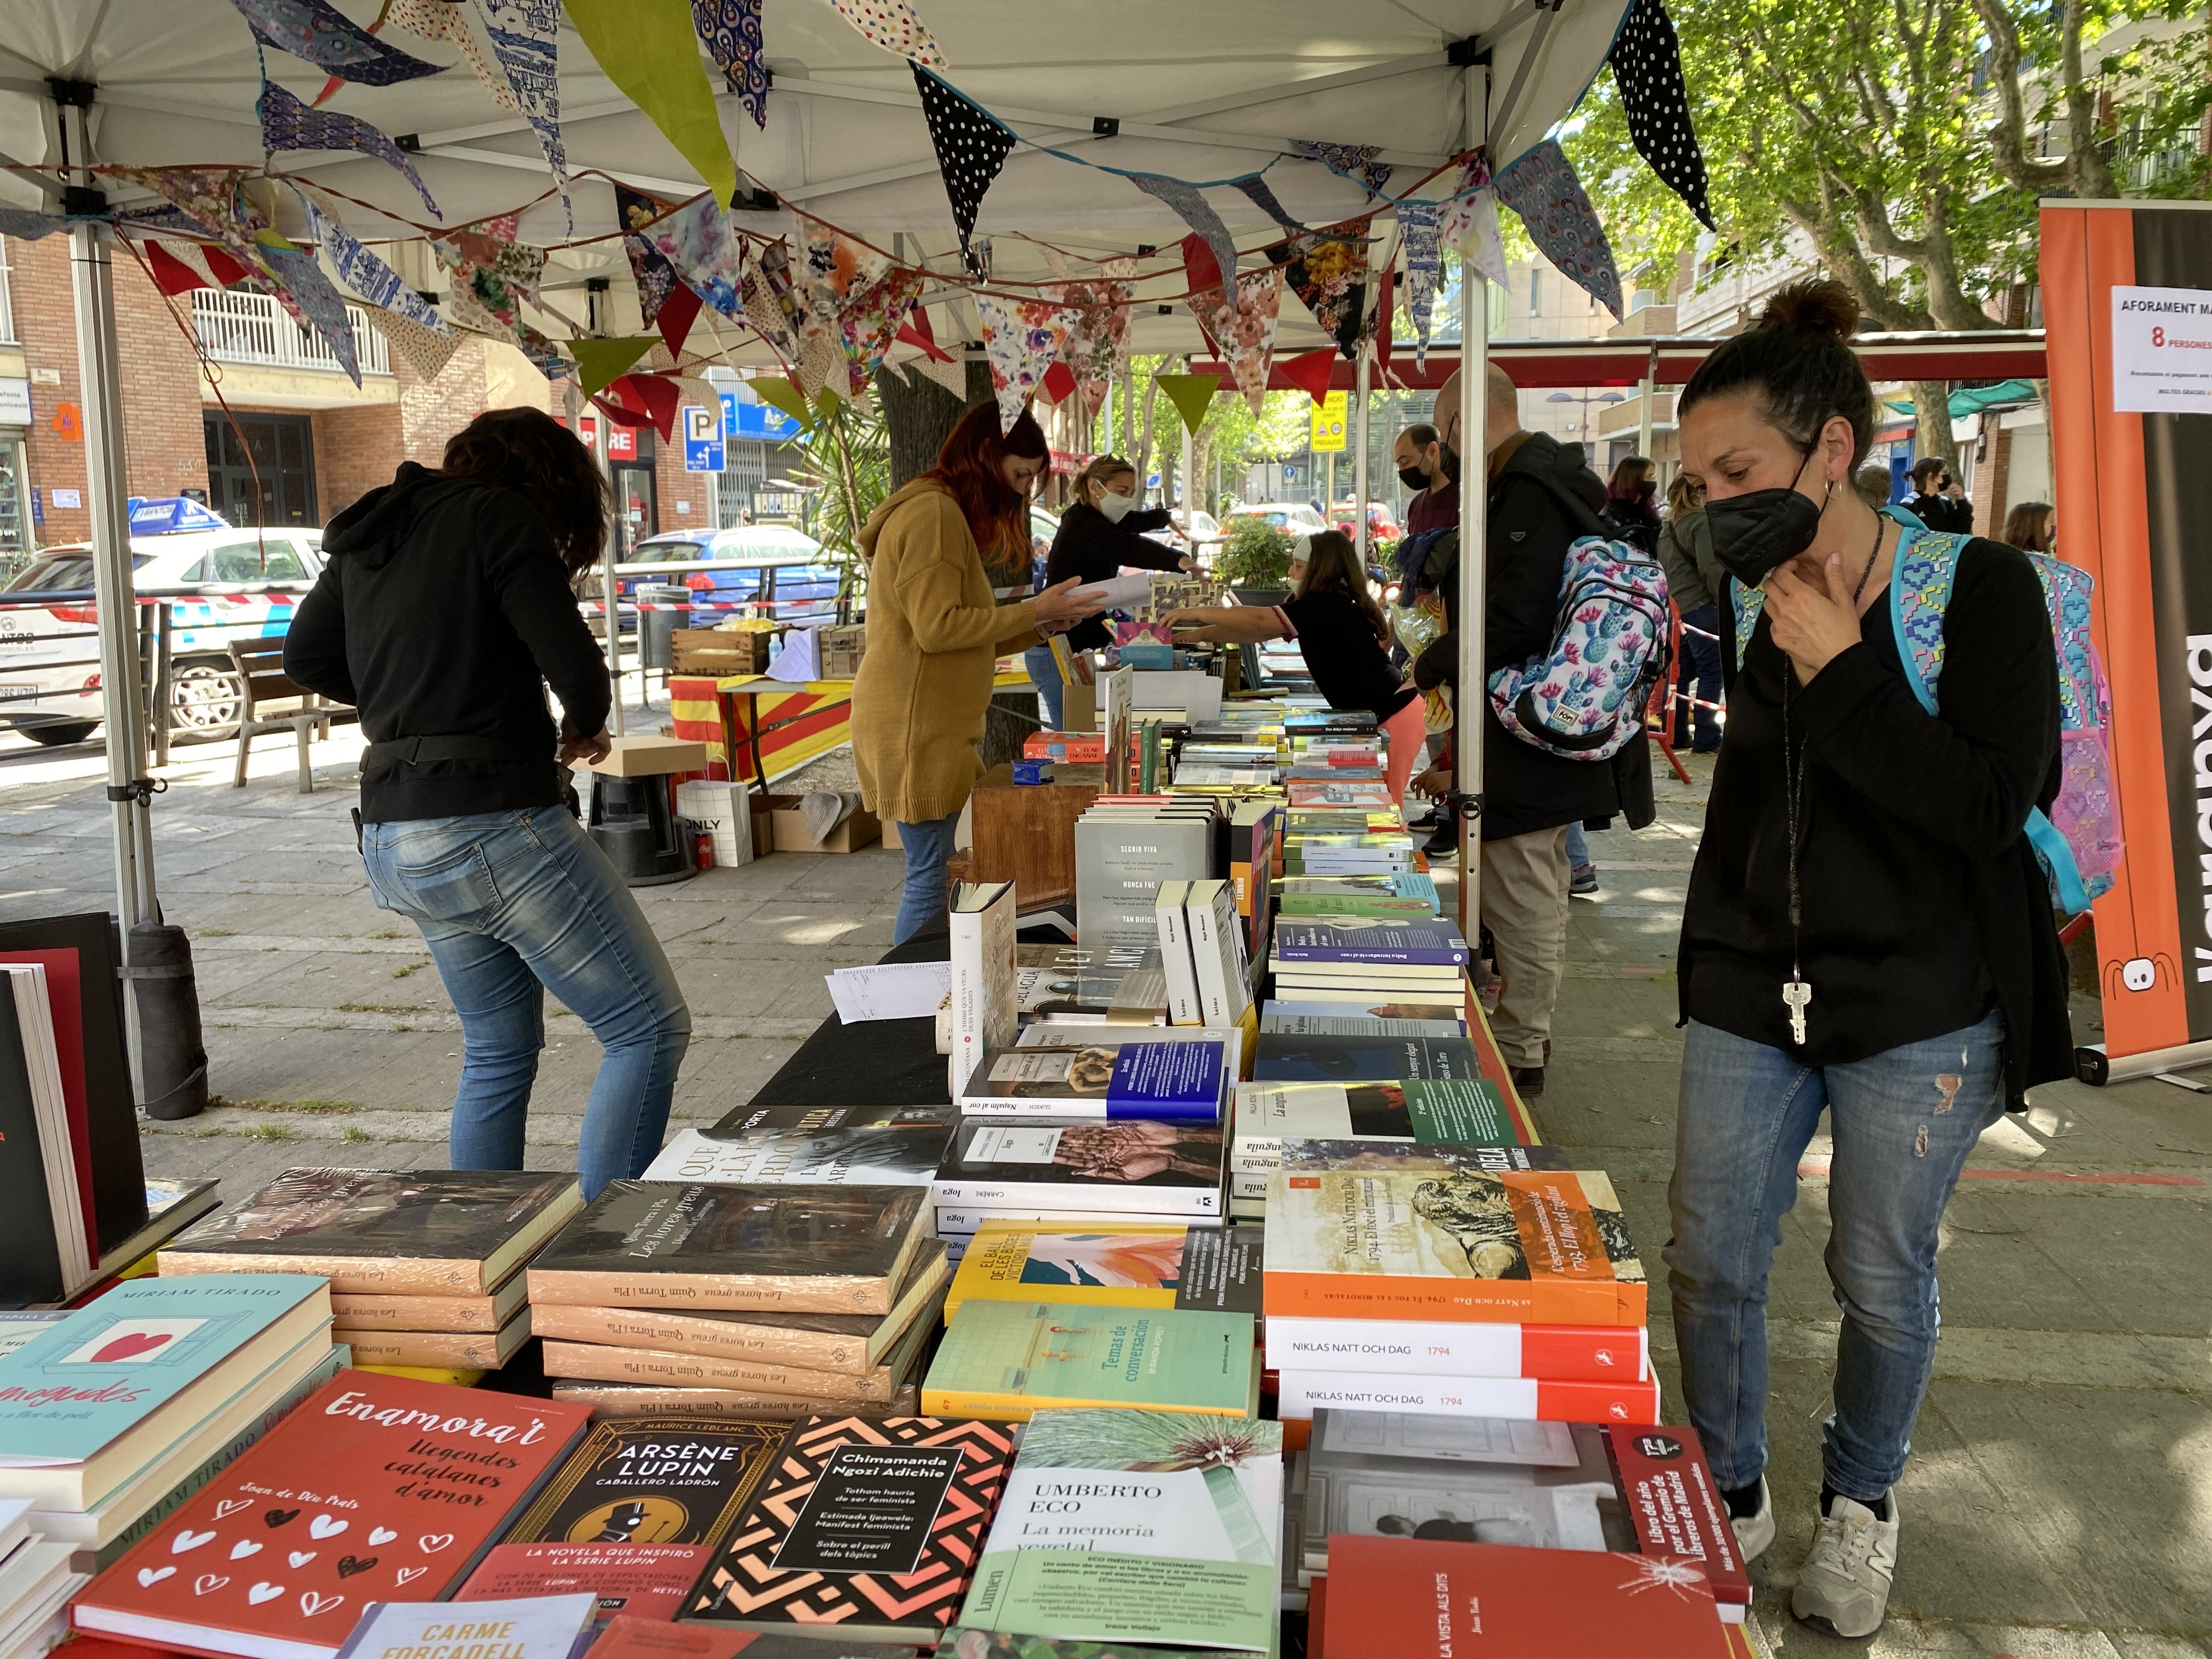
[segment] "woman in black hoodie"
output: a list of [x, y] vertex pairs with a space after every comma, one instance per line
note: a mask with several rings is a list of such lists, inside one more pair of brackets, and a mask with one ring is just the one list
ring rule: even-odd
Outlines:
[[[543, 1042], [545, 988], [587, 1023], [606, 1051], [583, 1117], [577, 1164], [587, 1199], [611, 1179], [640, 1176], [659, 1147], [690, 1029], [689, 1012], [664, 952], [629, 890], [568, 807], [567, 763], [607, 755], [608, 673], [568, 584], [596, 559], [604, 538], [608, 489], [586, 449], [546, 414], [513, 408], [484, 413], [449, 443], [438, 471], [403, 463], [392, 484], [368, 493], [331, 521], [323, 543], [326, 568], [299, 608], [285, 641], [285, 671], [297, 684], [359, 708], [363, 733], [361, 846], [375, 902], [415, 921], [463, 1024], [464, 1062], [450, 1130], [454, 1170], [521, 1170], [528, 1103]], [[549, 683], [564, 711], [557, 732], [545, 698]]]
[[[1168, 508], [1141, 509], [1135, 467], [1125, 459], [1110, 455], [1095, 458], [1073, 482], [1073, 503], [1064, 514], [1048, 555], [1046, 586], [1079, 576], [1085, 585], [1111, 579], [1123, 568], [1166, 571], [1195, 569], [1194, 560], [1145, 533], [1170, 526], [1173, 518]], [[1024, 659], [1038, 687], [1048, 726], [1060, 730], [1064, 690], [1050, 645], [1030, 647]], [[1081, 684], [1092, 684], [1088, 652], [1113, 645], [1111, 629], [1103, 617], [1079, 623], [1066, 635]]]

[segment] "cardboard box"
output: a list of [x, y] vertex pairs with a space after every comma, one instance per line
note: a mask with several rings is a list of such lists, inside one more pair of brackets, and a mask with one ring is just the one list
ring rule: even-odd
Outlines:
[[866, 648], [866, 625], [824, 627], [816, 631], [818, 677], [824, 680], [837, 680], [855, 678]]
[[725, 675], [765, 672], [777, 641], [789, 629], [779, 628], [770, 630], [737, 630], [679, 629], [672, 632], [672, 672]]
[[751, 796], [751, 813], [756, 851], [849, 854], [876, 843], [882, 836], [882, 823], [864, 806], [857, 810], [818, 844], [811, 840], [800, 807], [801, 797], [793, 794], [770, 794]]
[[613, 738], [611, 751], [604, 761], [586, 763], [590, 769], [611, 776], [633, 777], [704, 771], [709, 764], [706, 747], [702, 741], [640, 735]]

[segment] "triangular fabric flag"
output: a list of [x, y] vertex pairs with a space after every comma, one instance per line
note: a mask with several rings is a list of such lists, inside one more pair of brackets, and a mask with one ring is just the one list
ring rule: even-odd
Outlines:
[[758, 398], [805, 426], [812, 425], [813, 413], [810, 401], [792, 381], [778, 377], [760, 377], [747, 382]]
[[1632, 140], [1653, 172], [1681, 198], [1707, 229], [1717, 229], [1709, 204], [1707, 170], [1689, 112], [1677, 33], [1662, 0], [1634, 0], [1616, 36], [1609, 57]]
[[1079, 388], [1074, 374], [1065, 361], [1055, 361], [1047, 371], [1042, 383], [1042, 392], [1047, 400], [1056, 405], [1076, 395]]
[[558, 76], [559, 7], [556, 0], [475, 0], [492, 50], [522, 114], [534, 130], [573, 225], [573, 208], [569, 202], [565, 143], [561, 131]]
[[584, 397], [590, 398], [623, 377], [655, 342], [652, 337], [581, 337], [566, 343], [577, 364], [580, 389]]
[[676, 205], [618, 183], [614, 187], [618, 221], [628, 234], [623, 238], [624, 252], [633, 271], [643, 323], [652, 326], [670, 295], [682, 285], [673, 265], [642, 233]]
[[1218, 288], [1190, 297], [1188, 302], [1231, 370], [1237, 386], [1255, 416], [1262, 410], [1279, 316], [1279, 299], [1284, 283], [1283, 271], [1273, 268], [1246, 274], [1237, 281], [1236, 302], [1231, 306]]
[[1002, 431], [1011, 430], [1031, 396], [1039, 389], [1047, 370], [1057, 360], [1081, 313], [1041, 300], [1018, 300], [979, 291], [971, 295], [981, 326]]
[[459, 50], [483, 88], [499, 107], [518, 117], [525, 112], [506, 74], [487, 56], [481, 42], [468, 27], [462, 9], [450, 0], [386, 0], [385, 20], [427, 40], [451, 45]]
[[1382, 193], [1391, 179], [1391, 166], [1376, 161], [1381, 146], [1358, 146], [1321, 141], [1292, 140], [1291, 149], [1299, 157], [1322, 164], [1331, 172], [1361, 186], [1371, 197]]
[[[671, 439], [682, 395], [673, 381], [664, 377], [631, 374], [621, 376], [608, 387], [608, 392], [626, 410], [642, 411], [664, 442]], [[607, 399], [597, 397], [592, 401], [605, 408]]]
[[1223, 280], [1231, 276], [1237, 270], [1237, 257], [1234, 241], [1226, 227], [1195, 187], [1182, 181], [1149, 174], [1129, 174], [1130, 181], [1168, 204], [1206, 241]]
[[787, 242], [780, 240], [747, 244], [740, 272], [743, 320], [757, 332], [788, 369], [795, 366], [803, 354], [809, 336], [817, 329], [805, 299], [800, 290]]
[[356, 386], [362, 383], [353, 330], [343, 298], [324, 275], [313, 254], [302, 249], [264, 244], [261, 255], [276, 283], [276, 295], [296, 316], [319, 333]]
[[952, 362], [951, 357], [937, 344], [926, 306], [916, 306], [912, 307], [895, 337], [896, 340], [917, 346], [929, 359], [942, 362]]
[[35, 240], [52, 233], [68, 228], [64, 218], [42, 213], [35, 210], [15, 207], [0, 207], [0, 233], [29, 240]]
[[878, 368], [890, 373], [901, 385], [911, 385], [904, 365], [886, 356], [879, 362]]
[[1285, 281], [1327, 333], [1335, 339], [1346, 359], [1352, 356], [1364, 319], [1367, 254], [1364, 244], [1339, 233], [1350, 229], [1363, 234], [1364, 228], [1339, 225], [1291, 240], [1291, 257], [1285, 270]]
[[155, 286], [165, 296], [175, 298], [198, 288], [214, 286], [211, 278], [189, 265], [172, 253], [159, 241], [149, 241], [143, 248]]
[[764, 130], [769, 77], [763, 62], [763, 41], [760, 0], [691, 0], [694, 26], [698, 37], [725, 77], [726, 86], [759, 127]]
[[354, 236], [302, 196], [312, 234], [339, 278], [367, 303], [394, 310], [436, 331], [447, 326], [434, 307]]
[[1154, 375], [1155, 384], [1176, 407], [1188, 431], [1195, 434], [1206, 417], [1211, 402], [1220, 384], [1220, 377], [1208, 374], [1160, 374]]
[[653, 321], [671, 356], [679, 357], [691, 329], [704, 306], [696, 293], [688, 286], [678, 283], [659, 309]]
[[805, 215], [793, 215], [793, 238], [799, 290], [811, 316], [824, 330], [837, 330], [846, 308], [881, 282], [891, 265], [890, 258]]
[[118, 168], [111, 170], [109, 177], [138, 184], [165, 198], [204, 233], [216, 239], [253, 271], [261, 267], [253, 237], [269, 228], [268, 222], [238, 189], [241, 172], [234, 168]]
[[[1219, 295], [1224, 285], [1224, 270], [1206, 238], [1194, 231], [1182, 239], [1180, 246], [1190, 300], [1196, 301]], [[1226, 269], [1233, 272], [1233, 264]]]
[[866, 389], [871, 375], [902, 325], [927, 279], [924, 271], [902, 270], [892, 271], [859, 295], [840, 314], [839, 331], [848, 364], [850, 390], [855, 397]]
[[222, 249], [213, 246], [201, 246], [200, 252], [215, 282], [227, 289], [258, 279], [254, 268]]
[[398, 351], [423, 383], [435, 380], [461, 343], [461, 336], [450, 327], [441, 331], [424, 326], [414, 319], [382, 307], [365, 307], [373, 324], [393, 350]]
[[1503, 169], [1493, 182], [1498, 198], [1520, 216], [1532, 240], [1547, 258], [1620, 319], [1624, 314], [1620, 279], [1607, 238], [1571, 163], [1556, 140], [1547, 138]]
[[500, 221], [479, 222], [478, 228], [430, 239], [431, 250], [454, 281], [446, 315], [450, 323], [513, 343], [541, 364], [555, 354], [550, 342], [520, 317], [522, 305], [535, 302], [546, 256], [544, 250], [522, 246], [486, 232], [487, 226], [512, 234], [513, 217], [503, 216]]
[[[1061, 356], [1071, 366], [1086, 399], [1095, 403], [1101, 390], [1120, 373], [1128, 356], [1128, 318], [1133, 288], [1127, 281], [1073, 282], [1056, 285], [1048, 292], [1060, 304], [1079, 313]], [[1133, 261], [1111, 261], [1103, 269], [1108, 278], [1133, 275]]]
[[144, 242], [149, 250], [158, 247], [163, 254], [182, 266], [209, 287], [219, 289], [228, 285], [222, 277], [216, 274], [208, 259], [209, 249], [202, 243], [180, 240], [161, 239]]
[[1262, 177], [1255, 175], [1234, 181], [1235, 185], [1279, 227], [1294, 234], [1305, 233], [1306, 228], [1289, 215]]
[[918, 64], [940, 69], [949, 65], [927, 27], [907, 0], [832, 0], [833, 6], [859, 32], [877, 46]]
[[1015, 144], [1015, 136], [994, 118], [915, 61], [912, 69], [967, 270], [980, 280], [986, 276], [986, 263], [970, 244], [982, 200]]
[[839, 343], [830, 332], [819, 331], [806, 335], [798, 362], [793, 367], [793, 379], [802, 392], [811, 400], [828, 389], [833, 398], [843, 402], [849, 392], [848, 369]]
[[924, 357], [912, 362], [908, 366], [939, 385], [956, 398], [964, 402], [967, 397], [968, 382], [965, 361], [955, 360], [941, 362]]
[[232, 0], [260, 43], [295, 55], [342, 79], [359, 84], [385, 86], [436, 74], [446, 66], [419, 59], [382, 42], [350, 21], [325, 0]]
[[718, 204], [728, 204], [736, 191], [736, 167], [716, 112], [714, 95], [700, 58], [698, 36], [690, 17], [671, 0], [641, 4], [635, 0], [566, 0], [562, 8], [604, 73], [647, 117], [702, 179]]
[[1432, 326], [1433, 301], [1442, 273], [1438, 232], [1439, 205], [1431, 202], [1401, 199], [1395, 209], [1399, 223], [1407, 275], [1407, 304], [1414, 334], [1417, 366], [1424, 366]]
[[718, 313], [733, 321], [744, 320], [744, 310], [738, 296], [738, 252], [721, 204], [710, 191], [640, 233], [672, 266], [678, 277]]
[[273, 153], [293, 151], [353, 151], [380, 159], [403, 173], [434, 217], [443, 217], [411, 160], [396, 143], [371, 124], [344, 114], [310, 108], [280, 84], [264, 80], [258, 106], [264, 149]]
[[1284, 360], [1278, 360], [1274, 366], [1275, 374], [1306, 392], [1317, 407], [1327, 401], [1339, 353], [1334, 349], [1325, 348]]

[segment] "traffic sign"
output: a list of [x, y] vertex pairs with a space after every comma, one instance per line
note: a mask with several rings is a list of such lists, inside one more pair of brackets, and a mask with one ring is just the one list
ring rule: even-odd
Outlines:
[[720, 411], [701, 405], [684, 405], [679, 411], [684, 441], [684, 469], [691, 472], [720, 472], [725, 470], [726, 451]]
[[796, 438], [799, 431], [799, 422], [786, 412], [763, 402], [743, 403], [734, 392], [721, 392], [723, 434], [726, 439], [742, 438], [778, 441]]
[[1328, 395], [1326, 399], [1313, 408], [1311, 415], [1311, 433], [1310, 448], [1316, 452], [1341, 451], [1346, 448], [1348, 416], [1348, 393], [1340, 390], [1333, 390]]

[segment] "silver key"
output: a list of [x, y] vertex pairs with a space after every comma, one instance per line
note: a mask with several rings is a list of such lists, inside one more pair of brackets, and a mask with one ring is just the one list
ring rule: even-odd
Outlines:
[[1790, 1016], [1793, 1042], [1802, 1047], [1807, 1040], [1807, 1024], [1805, 1009], [1812, 999], [1812, 987], [1798, 977], [1785, 982], [1783, 990], [1783, 999], [1790, 1010]]

